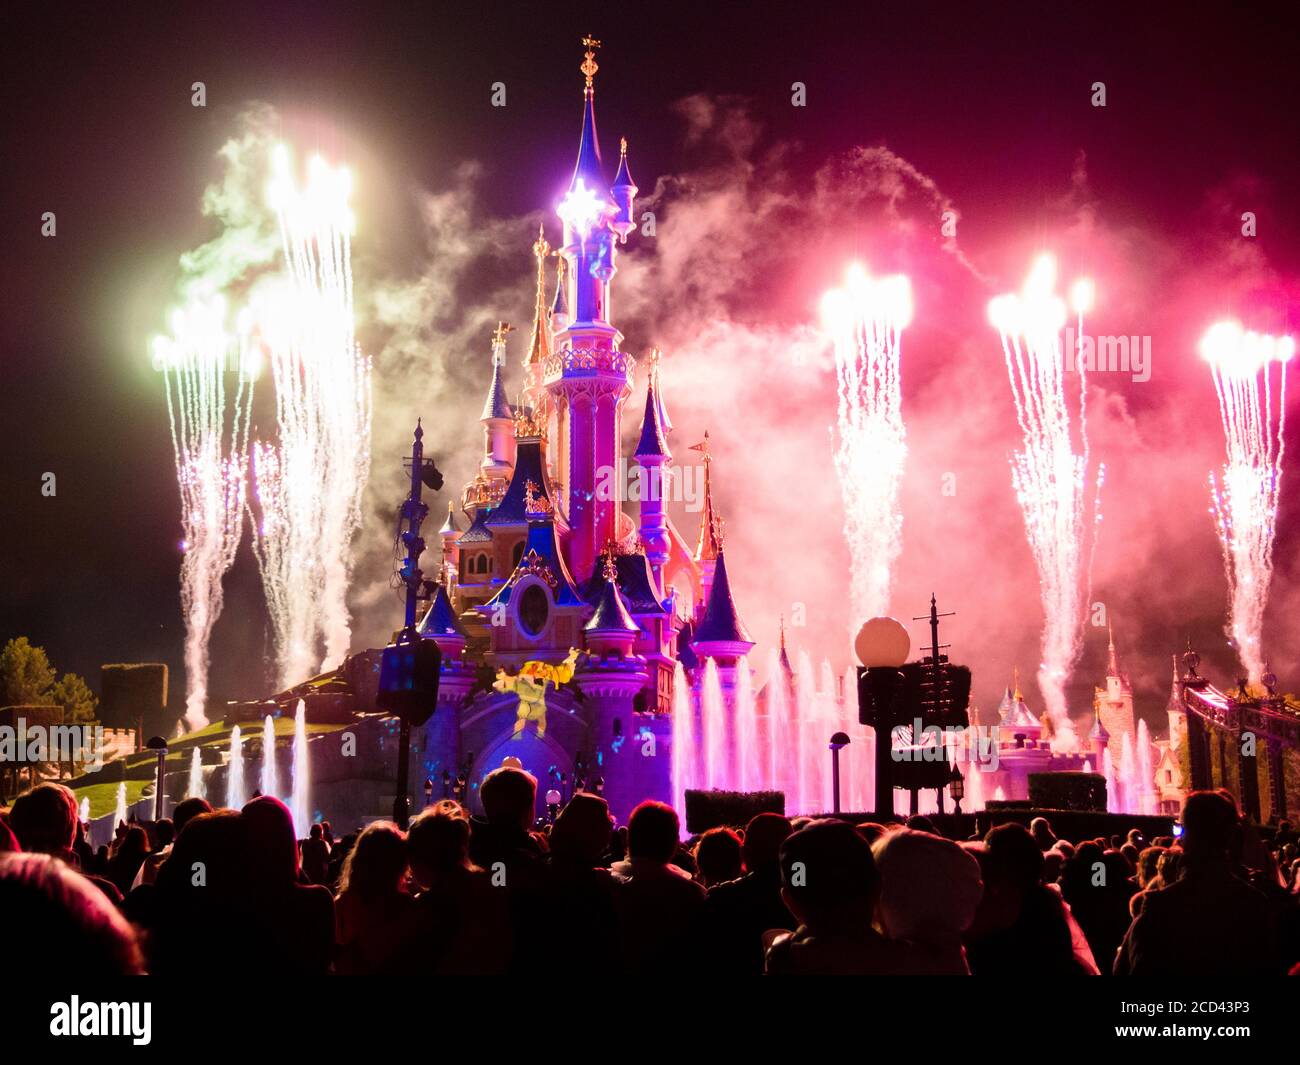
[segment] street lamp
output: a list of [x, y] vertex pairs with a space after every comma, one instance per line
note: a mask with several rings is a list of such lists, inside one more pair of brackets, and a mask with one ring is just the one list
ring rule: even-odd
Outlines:
[[830, 739], [829, 748], [832, 754], [833, 812], [838, 815], [841, 811], [840, 790], [840, 751], [850, 743], [850, 737], [845, 732], [836, 732]]
[[961, 802], [965, 794], [964, 777], [955, 764], [952, 767], [949, 782], [949, 792], [954, 804], [954, 813], [961, 815]]
[[155, 821], [161, 820], [163, 816], [164, 804], [164, 786], [165, 760], [168, 750], [166, 740], [160, 736], [153, 736], [146, 742], [146, 747], [157, 752], [155, 805], [154, 816]]
[[551, 823], [554, 824], [558, 814], [562, 798], [560, 791], [554, 788], [547, 790], [545, 798], [549, 818]]

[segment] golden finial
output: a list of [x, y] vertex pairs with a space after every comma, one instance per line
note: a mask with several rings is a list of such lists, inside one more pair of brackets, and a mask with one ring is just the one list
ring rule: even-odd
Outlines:
[[614, 560], [614, 545], [611, 540], [606, 546], [604, 554], [604, 560], [602, 568], [604, 577], [611, 582], [616, 582], [617, 576], [617, 566]]
[[1013, 668], [1013, 700], [1016, 704], [1022, 701], [1022, 696], [1019, 683], [1019, 671], [1018, 666]]
[[584, 60], [580, 67], [581, 72], [585, 75], [587, 91], [593, 88], [593, 79], [599, 68], [595, 61], [595, 50], [601, 46], [601, 42], [587, 34], [581, 42], [586, 50], [584, 54]]
[[494, 346], [504, 345], [506, 342], [506, 336], [509, 332], [514, 331], [514, 327], [508, 323], [500, 320], [493, 334], [492, 342]]
[[627, 141], [626, 137], [620, 137], [620, 156], [621, 158], [626, 156], [627, 148]]
[[542, 260], [550, 253], [551, 248], [545, 237], [544, 230], [544, 223], [539, 223], [538, 239], [532, 245], [533, 254], [540, 260]]

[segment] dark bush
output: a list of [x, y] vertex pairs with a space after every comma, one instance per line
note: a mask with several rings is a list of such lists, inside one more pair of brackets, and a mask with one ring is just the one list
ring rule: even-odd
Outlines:
[[689, 833], [697, 835], [719, 826], [743, 828], [757, 814], [766, 812], [785, 813], [785, 797], [783, 792], [775, 791], [746, 792], [724, 791], [705, 791], [688, 789], [685, 793], [686, 825]]
[[1042, 809], [1048, 809], [1105, 812], [1107, 805], [1105, 778], [1099, 773], [1031, 773], [1028, 777], [1029, 806]]

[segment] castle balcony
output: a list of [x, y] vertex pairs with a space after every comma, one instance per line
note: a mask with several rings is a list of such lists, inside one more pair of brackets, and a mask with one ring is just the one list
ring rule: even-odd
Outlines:
[[543, 380], [548, 386], [563, 379], [576, 377], [605, 378], [630, 390], [633, 386], [636, 361], [633, 356], [614, 347], [592, 347], [585, 346], [561, 349], [547, 356], [543, 364]]

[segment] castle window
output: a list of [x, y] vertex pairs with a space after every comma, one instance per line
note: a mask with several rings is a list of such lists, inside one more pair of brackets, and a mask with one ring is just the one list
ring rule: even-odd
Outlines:
[[534, 638], [540, 635], [546, 624], [549, 614], [548, 598], [542, 587], [536, 584], [529, 584], [521, 597], [518, 610], [518, 620], [525, 634]]

